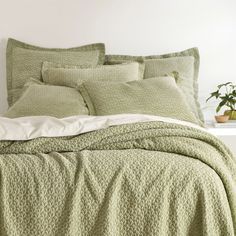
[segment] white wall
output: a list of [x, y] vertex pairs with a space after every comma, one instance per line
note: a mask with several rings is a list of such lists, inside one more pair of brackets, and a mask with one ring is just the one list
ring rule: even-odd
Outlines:
[[7, 37], [12, 37], [32, 44], [49, 47], [69, 47], [94, 42], [105, 42], [108, 53], [132, 54], [136, 55], [155, 54], [181, 50], [195, 46], [199, 47], [201, 55], [200, 88], [200, 99], [203, 100], [213, 88], [212, 86], [225, 81], [236, 81], [236, 0], [230, 0], [109, 0], [5, 0], [0, 0], [0, 114], [7, 109], [6, 96], [5, 50]]

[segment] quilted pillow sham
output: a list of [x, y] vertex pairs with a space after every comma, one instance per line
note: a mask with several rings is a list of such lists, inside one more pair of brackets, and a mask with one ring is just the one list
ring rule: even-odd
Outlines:
[[[181, 80], [181, 83], [178, 83], [179, 86], [185, 94], [187, 100], [192, 110], [199, 121], [203, 123], [204, 119], [198, 100], [198, 79], [200, 59], [199, 54], [198, 48], [191, 48], [183, 51], [166, 54], [161, 55], [143, 56], [114, 55], [106, 55], [106, 59], [105, 64], [109, 64], [120, 63], [128, 61], [145, 61], [145, 71], [144, 78], [148, 78], [156, 76], [162, 76], [171, 72], [176, 71], [176, 68], [178, 68], [178, 76], [177, 80]], [[181, 69], [184, 68], [181, 64], [183, 62], [180, 58], [182, 57], [188, 57], [185, 62], [185, 64], [189, 69], [192, 65], [193, 74], [189, 77], [186, 76]], [[162, 67], [159, 65], [165, 66], [161, 70], [162, 74], [157, 70]], [[166, 58], [172, 58], [172, 61], [164, 60]], [[150, 63], [151, 60], [155, 60], [154, 62]], [[154, 71], [159, 73], [154, 74]], [[180, 69], [178, 64], [178, 63], [180, 63]], [[161, 62], [162, 60], [163, 58], [164, 62]], [[191, 57], [193, 57], [193, 62], [192, 60]], [[156, 64], [156, 69], [154, 68]], [[188, 62], [188, 58], [189, 60], [189, 65]], [[164, 68], [166, 68], [165, 72]], [[173, 59], [178, 58], [175, 60]], [[165, 65], [163, 64], [168, 63]]]
[[143, 77], [143, 73], [140, 77], [140, 66], [143, 67], [143, 71], [144, 73], [144, 64], [140, 65], [139, 63], [135, 62], [127, 63], [116, 65], [111, 65], [91, 67], [72, 66], [52, 63], [50, 62], [43, 62], [42, 73], [43, 81], [49, 84], [56, 85], [72, 87], [76, 87], [82, 83], [89, 80], [106, 81], [125, 82], [130, 81], [137, 80], [141, 77]]
[[39, 81], [32, 79], [30, 79], [24, 86], [22, 95], [15, 104], [9, 108], [9, 109], [4, 115], [5, 117], [12, 118], [22, 117], [29, 116], [50, 116], [60, 118], [72, 116], [77, 115], [88, 115], [88, 110], [80, 93], [76, 89], [60, 86], [45, 85], [45, 84]]
[[147, 80], [134, 81], [123, 83], [88, 81], [79, 86], [79, 90], [88, 106], [91, 115], [109, 115], [125, 113], [132, 113], [156, 115], [161, 116], [174, 118], [195, 123], [199, 123], [198, 122], [185, 100], [185, 98], [183, 94], [176, 84], [174, 77], [164, 77], [154, 78], [145, 79]]
[[144, 78], [149, 78], [162, 76], [166, 74], [173, 74], [176, 80], [178, 86], [182, 91], [185, 94], [186, 100], [188, 103], [193, 112], [198, 119], [201, 120], [199, 114], [198, 110], [198, 106], [196, 102], [194, 89], [193, 85], [194, 71], [194, 57], [190, 56], [185, 56], [187, 57], [178, 57], [159, 59], [149, 59], [145, 60], [145, 64], [148, 69], [149, 70], [145, 70], [145, 73]]
[[31, 45], [9, 38], [7, 46], [7, 78], [8, 100], [9, 105], [12, 105], [17, 100], [15, 94], [19, 94], [19, 89], [20, 91], [29, 78], [33, 77], [39, 80], [41, 79], [41, 69], [43, 61], [50, 61], [58, 63], [74, 64], [81, 65], [89, 65], [93, 66], [104, 63], [105, 53], [105, 46], [101, 43], [66, 49], [54, 48], [44, 48]]

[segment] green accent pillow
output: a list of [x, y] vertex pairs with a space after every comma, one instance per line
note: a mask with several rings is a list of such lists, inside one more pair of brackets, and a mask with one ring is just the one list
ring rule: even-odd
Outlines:
[[[199, 52], [197, 48], [191, 48], [183, 51], [160, 55], [144, 56], [139, 56], [117, 55], [106, 55], [106, 60], [105, 64], [111, 64], [124, 62], [131, 61], [139, 61], [143, 60], [145, 63], [145, 71], [144, 78], [148, 78], [158, 76], [162, 76], [171, 72], [176, 71], [176, 67], [179, 71], [178, 70], [179, 77], [175, 79], [182, 81], [178, 85], [182, 90], [185, 94], [187, 100], [190, 106], [198, 119], [203, 123], [204, 119], [198, 100], [198, 81], [199, 67], [200, 61]], [[178, 63], [182, 63], [181, 57], [188, 57], [188, 58], [185, 62], [188, 68], [193, 65], [193, 72], [192, 76], [188, 77], [186, 75], [182, 70], [185, 66], [179, 66], [182, 68], [178, 68], [179, 67]], [[173, 60], [173, 61], [164, 60], [163, 64], [160, 60], [154, 61], [154, 63], [150, 63], [150, 60], [160, 59], [164, 59], [165, 58], [173, 58]], [[158, 69], [155, 70], [154, 67], [155, 63]], [[162, 73], [158, 72], [160, 68]], [[156, 70], [156, 74], [152, 73]], [[193, 57], [194, 61], [190, 58]], [[189, 65], [187, 60], [188, 60], [189, 58]], [[161, 69], [161, 66], [165, 67]], [[177, 57], [176, 61], [174, 59]], [[166, 71], [163, 69], [167, 69]], [[167, 65], [164, 64], [167, 63]]]
[[[128, 63], [115, 65], [110, 65], [91, 67], [72, 66], [52, 63], [48, 62], [43, 62], [42, 73], [43, 81], [49, 84], [64, 86], [72, 87], [76, 87], [82, 83], [88, 80], [111, 81], [121, 82], [125, 82], [134, 80], [138, 80], [140, 78], [139, 71], [140, 66], [139, 63], [135, 62]], [[143, 69], [144, 72], [144, 66]]]
[[18, 94], [20, 90], [31, 76], [39, 80], [41, 79], [41, 69], [43, 61], [50, 61], [58, 63], [74, 64], [81, 65], [89, 65], [94, 66], [99, 64], [103, 64], [105, 59], [105, 47], [103, 43], [87, 45], [79, 47], [66, 49], [54, 48], [44, 48], [31, 45], [12, 39], [8, 39], [7, 50], [7, 78], [8, 100], [9, 105], [12, 105], [15, 100], [15, 94]]
[[76, 89], [67, 87], [59, 86], [46, 85], [41, 82], [36, 80], [30, 79], [25, 85], [23, 89], [23, 93], [16, 103], [11, 106], [8, 111], [4, 115], [5, 117], [14, 118], [28, 116], [51, 116], [59, 118], [67, 117], [77, 115], [88, 115], [88, 110], [82, 96]]
[[198, 123], [198, 122], [185, 100], [186, 100], [183, 94], [176, 84], [174, 77], [160, 77], [158, 78], [151, 78], [144, 80], [122, 83], [104, 82], [88, 81], [79, 86], [79, 90], [88, 106], [91, 115], [108, 115], [124, 113], [129, 113], [148, 114], [169, 117], [181, 120], [190, 121], [188, 122]]

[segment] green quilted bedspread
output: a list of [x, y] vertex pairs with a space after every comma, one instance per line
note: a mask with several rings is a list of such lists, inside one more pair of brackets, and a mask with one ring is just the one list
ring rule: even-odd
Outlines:
[[184, 235], [197, 236], [203, 235], [222, 236], [235, 235], [236, 229], [236, 161], [230, 152], [218, 139], [203, 131], [180, 125], [157, 122], [149, 122], [117, 126], [76, 136], [53, 138], [40, 138], [28, 141], [0, 141], [0, 235], [35, 236], [67, 235], [72, 236], [127, 236], [172, 235], [180, 236]]

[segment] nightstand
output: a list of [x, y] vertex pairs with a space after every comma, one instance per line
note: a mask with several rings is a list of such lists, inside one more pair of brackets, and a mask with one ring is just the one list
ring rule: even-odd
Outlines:
[[206, 127], [208, 131], [212, 134], [216, 136], [221, 140], [230, 148], [236, 158], [236, 128], [218, 128], [214, 127], [214, 123], [212, 121], [210, 122], [206, 122]]

